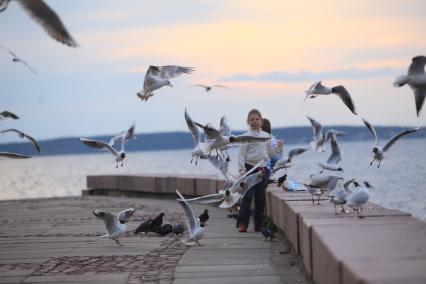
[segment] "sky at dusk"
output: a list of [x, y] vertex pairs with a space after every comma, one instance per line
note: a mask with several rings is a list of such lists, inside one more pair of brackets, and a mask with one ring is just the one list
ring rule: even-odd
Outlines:
[[[39, 73], [35, 76], [21, 64], [12, 62], [9, 54], [0, 49], [0, 111], [9, 110], [19, 115], [21, 120], [1, 120], [1, 129], [17, 128], [32, 135], [37, 139], [114, 134], [126, 129], [136, 121], [136, 134], [169, 131], [187, 131], [184, 116], [185, 107], [196, 122], [218, 124], [221, 116], [226, 115], [232, 128], [240, 130], [246, 129], [246, 114], [252, 108], [258, 108], [264, 116], [270, 119], [273, 127], [308, 126], [307, 114], [325, 125], [362, 125], [361, 118], [365, 118], [375, 125], [422, 126], [426, 124], [426, 109], [417, 118], [415, 110], [414, 95], [408, 86], [395, 88], [392, 84], [396, 77], [406, 73], [412, 57], [426, 54], [426, 1], [248, 1], [244, 0], [216, 1], [185, 0], [181, 1], [104, 0], [45, 1], [58, 15], [80, 47], [71, 48], [51, 39], [39, 25], [32, 20], [16, 2], [12, 1], [4, 12], [0, 13], [0, 45], [8, 48], [30, 64]], [[172, 80], [173, 88], [165, 87], [160, 89], [146, 102], [141, 102], [135, 94], [142, 89], [145, 72], [149, 65], [178, 65], [195, 67], [195, 72], [189, 75], [185, 74]], [[359, 114], [354, 116], [336, 95], [323, 96], [303, 101], [307, 88], [319, 79], [327, 86], [344, 85], [351, 94]], [[214, 89], [208, 93], [193, 84], [222, 84], [230, 89]], [[2, 137], [2, 142], [16, 138]]]

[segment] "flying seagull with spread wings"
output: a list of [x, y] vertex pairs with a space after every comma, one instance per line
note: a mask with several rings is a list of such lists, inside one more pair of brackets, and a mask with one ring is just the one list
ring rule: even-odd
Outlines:
[[0, 131], [0, 133], [4, 133], [11, 132], [17, 133], [20, 138], [26, 139], [30, 140], [33, 145], [34, 145], [36, 149], [39, 154], [42, 154], [41, 149], [39, 145], [35, 139], [31, 136], [19, 130], [12, 128], [11, 129], [7, 129], [2, 131]]
[[135, 212], [135, 208], [131, 208], [118, 212], [116, 216], [114, 213], [112, 213], [100, 210], [94, 210], [93, 214], [99, 219], [103, 221], [105, 226], [106, 234], [102, 236], [104, 238], [114, 239], [117, 245], [122, 246], [119, 240], [120, 236], [122, 236], [126, 231], [127, 227], [124, 223], [128, 222], [131, 217]]
[[12, 56], [12, 62], [20, 62], [26, 66], [33, 74], [37, 74], [37, 72], [25, 61], [16, 55], [15, 53], [8, 49], [3, 46], [0, 45], [0, 48], [4, 50]]
[[137, 96], [143, 101], [147, 101], [150, 97], [154, 95], [154, 91], [164, 86], [168, 86], [173, 87], [169, 80], [178, 76], [185, 73], [188, 74], [192, 73], [195, 69], [192, 67], [184, 67], [171, 65], [163, 66], [155, 66], [151, 65], [146, 72], [144, 80], [143, 90], [137, 93]]
[[425, 72], [426, 56], [417, 56], [412, 58], [412, 61], [409, 67], [407, 75], [402, 75], [395, 79], [394, 84], [395, 87], [400, 87], [406, 84], [411, 88], [414, 93], [416, 108], [417, 117], [419, 116], [426, 97], [426, 76]]
[[210, 85], [198, 84], [194, 84], [196, 85], [192, 85], [192, 87], [199, 87], [204, 88], [206, 92], [210, 92], [213, 88], [220, 88], [229, 89], [229, 88], [223, 85], [215, 84], [217, 85]]

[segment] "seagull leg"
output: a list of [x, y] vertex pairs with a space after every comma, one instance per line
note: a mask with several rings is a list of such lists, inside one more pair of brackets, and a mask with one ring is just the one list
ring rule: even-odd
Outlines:
[[381, 159], [378, 164], [377, 168], [379, 168], [381, 164]]
[[320, 196], [318, 196], [317, 201], [317, 205], [320, 205]]
[[203, 246], [199, 243], [198, 239], [196, 242], [198, 246]]
[[118, 168], [118, 161], [116, 164], [116, 168]]
[[362, 208], [361, 206], [358, 210], [359, 214], [358, 213], [358, 218], [362, 219], [363, 218], [365, 217], [362, 215]]
[[315, 204], [314, 200], [314, 196], [312, 194], [312, 200], [313, 206]]
[[335, 204], [334, 206], [335, 211], [335, 215], [338, 215], [337, 209]]

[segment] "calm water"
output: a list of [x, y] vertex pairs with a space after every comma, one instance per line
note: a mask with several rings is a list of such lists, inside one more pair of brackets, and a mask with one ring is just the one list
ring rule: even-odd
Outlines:
[[[86, 175], [105, 174], [138, 174], [151, 173], [174, 174], [219, 175], [218, 171], [207, 161], [200, 161], [197, 166], [190, 164], [190, 150], [178, 150], [174, 151], [129, 152], [123, 168], [116, 169], [111, 155], [106, 153], [99, 153], [88, 155], [79, 155], [36, 157], [25, 160], [14, 160], [4, 159], [0, 161], [0, 200], [45, 197], [78, 196], [86, 186]], [[371, 141], [344, 142], [340, 143], [344, 155], [340, 164], [346, 171], [341, 175], [347, 179], [354, 177], [363, 180], [369, 180], [376, 188], [372, 191], [372, 201], [389, 208], [394, 208], [409, 212], [419, 219], [426, 220], [426, 139], [403, 139], [392, 147], [380, 168], [369, 166], [370, 156], [372, 145]], [[328, 148], [326, 153], [307, 152], [295, 159], [295, 164], [288, 172], [289, 179], [299, 181], [307, 181], [310, 174], [318, 171], [317, 162], [327, 160], [329, 153]], [[232, 161], [230, 167], [231, 172], [237, 172], [236, 160], [237, 147], [230, 152]], [[285, 153], [293, 147], [306, 145], [286, 145]]]

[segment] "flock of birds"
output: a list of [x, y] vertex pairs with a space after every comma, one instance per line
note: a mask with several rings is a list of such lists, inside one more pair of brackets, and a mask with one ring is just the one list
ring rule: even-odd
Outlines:
[[[210, 123], [204, 124], [193, 121], [185, 108], [185, 120], [194, 140], [191, 163], [195, 160], [195, 164], [200, 160], [208, 160], [221, 171], [226, 180], [224, 187], [218, 193], [194, 198], [186, 199], [177, 191], [177, 200], [184, 210], [189, 236], [185, 243], [198, 243], [205, 233], [203, 217], [196, 217], [190, 205], [191, 202], [204, 203], [219, 203], [220, 208], [232, 209], [246, 193], [248, 189], [262, 180], [262, 173], [250, 171], [238, 178], [229, 172], [228, 166], [230, 158], [227, 152], [230, 146], [248, 143], [260, 143], [270, 139], [241, 135], [233, 135], [225, 117], [221, 118], [219, 130]], [[343, 178], [336, 175], [320, 175], [323, 171], [343, 172], [343, 168], [338, 165], [342, 157], [337, 137], [347, 133], [331, 130], [324, 134], [320, 123], [311, 117], [307, 117], [313, 127], [313, 140], [310, 146], [314, 151], [323, 152], [329, 140], [332, 152], [327, 160], [318, 164], [320, 168], [319, 174], [311, 174], [309, 183], [304, 183], [301, 189], [308, 190], [312, 195], [312, 203], [317, 196], [317, 204], [325, 191], [329, 192], [330, 200], [336, 207], [346, 205], [358, 211], [358, 216], [362, 218], [362, 209], [368, 200], [371, 184], [366, 181], [360, 183], [354, 179], [347, 180], [342, 187], [338, 185]], [[70, 34], [57, 14], [43, 0], [15, 0], [53, 39], [71, 47], [78, 47], [77, 43]], [[137, 93], [137, 97], [146, 102], [159, 89], [165, 86], [173, 87], [170, 80], [184, 74], [191, 74], [195, 68], [171, 65], [163, 66], [155, 66], [151, 65], [146, 72], [142, 90]], [[414, 93], [416, 113], [419, 117], [426, 95], [426, 76], [425, 72], [426, 56], [417, 56], [412, 58], [407, 74], [399, 76], [394, 82], [395, 87], [408, 85]], [[130, 128], [111, 138], [109, 142], [80, 138], [80, 141], [89, 147], [109, 151], [114, 157], [117, 166], [122, 166], [126, 157], [125, 143], [134, 138], [135, 123]], [[99, 210], [94, 211], [95, 216], [104, 221], [107, 237], [113, 239], [120, 245], [119, 238], [126, 230], [126, 223], [136, 211], [133, 207], [115, 214]], [[306, 92], [305, 99], [313, 99], [319, 96], [333, 94], [337, 95], [353, 114], [358, 115], [353, 99], [344, 85], [328, 87], [317, 81]], [[363, 118], [362, 121], [372, 134], [374, 141], [372, 165], [375, 160], [380, 166], [385, 154], [401, 137], [419, 131], [420, 127], [409, 129], [396, 134], [382, 147], [378, 145], [378, 138], [373, 125]], [[182, 233], [181, 225], [176, 228], [170, 224], [159, 224], [162, 216], [143, 223], [134, 233], [154, 231], [161, 235], [172, 232]], [[291, 150], [277, 162], [273, 170], [274, 175], [279, 170], [290, 168], [295, 157], [310, 149], [306, 147]], [[15, 133], [20, 137], [31, 141], [38, 153], [42, 153], [41, 148], [33, 137], [19, 130], [13, 128], [0, 131], [0, 133]], [[5, 47], [0, 45], [0, 48], [12, 56], [12, 61], [23, 63], [32, 73], [38, 74], [27, 62]], [[0, 157], [22, 159], [30, 156], [7, 152], [0, 152]], [[208, 85], [196, 84], [191, 87], [202, 87], [207, 93], [214, 88], [228, 88], [222, 85]], [[9, 111], [2, 111], [0, 115], [0, 119], [20, 119], [17, 115]], [[278, 178], [278, 184], [283, 184], [288, 189], [291, 185], [286, 174]], [[10, 0], [0, 0], [0, 12], [6, 11]], [[201, 141], [200, 129], [205, 133], [205, 140]], [[114, 148], [115, 144], [120, 144], [120, 150]], [[265, 238], [270, 233], [264, 231]], [[213, 150], [217, 155], [211, 156]]]

